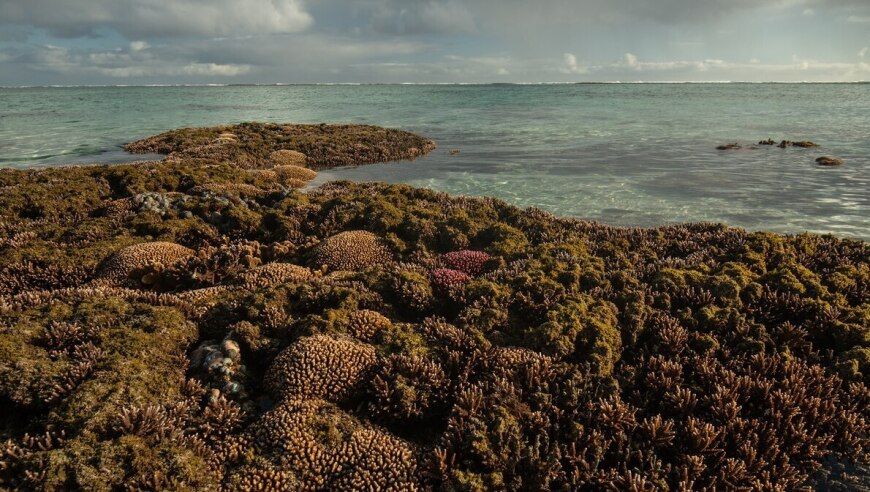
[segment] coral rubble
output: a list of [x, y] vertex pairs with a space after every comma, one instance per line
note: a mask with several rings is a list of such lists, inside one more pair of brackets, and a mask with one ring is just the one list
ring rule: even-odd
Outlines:
[[865, 242], [811, 234], [785, 236], [708, 224], [685, 224], [649, 229], [612, 227], [510, 206], [496, 199], [457, 197], [402, 185], [329, 183], [305, 193], [279, 183], [278, 157], [314, 168], [413, 157], [432, 149], [422, 137], [373, 127], [242, 124], [231, 127], [177, 130], [130, 145], [130, 150], [167, 152], [166, 161], [0, 173], [0, 490], [819, 490], [865, 486], [868, 481], [870, 397], [870, 246]]

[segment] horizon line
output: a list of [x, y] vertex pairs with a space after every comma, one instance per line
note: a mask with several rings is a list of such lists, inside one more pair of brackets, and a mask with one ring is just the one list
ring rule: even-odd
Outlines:
[[121, 88], [126, 87], [137, 88], [160, 87], [273, 87], [296, 86], [400, 86], [415, 85], [464, 86], [555, 85], [657, 85], [680, 85], [759, 84], [798, 85], [826, 84], [830, 85], [835, 84], [847, 85], [854, 84], [870, 84], [868, 80], [850, 81], [680, 81], [617, 81], [550, 82], [319, 82], [297, 83], [205, 83], [149, 84], [76, 84], [70, 85], [56, 84], [34, 85], [20, 85], [14, 86], [0, 85], [0, 89], [59, 88]]

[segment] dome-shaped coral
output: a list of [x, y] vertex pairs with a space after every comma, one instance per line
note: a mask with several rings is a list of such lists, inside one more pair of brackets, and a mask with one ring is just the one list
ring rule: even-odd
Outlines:
[[165, 267], [190, 257], [194, 254], [193, 250], [177, 244], [168, 242], [152, 242], [132, 245], [122, 249], [114, 254], [101, 266], [97, 278], [107, 283], [122, 283], [130, 279], [130, 275], [149, 266], [159, 264]]
[[458, 270], [472, 276], [476, 276], [483, 272], [485, 265], [492, 257], [487, 253], [479, 251], [467, 250], [461, 250], [444, 254], [441, 258], [446, 267], [454, 270]]
[[274, 166], [283, 166], [287, 165], [300, 166], [305, 166], [306, 160], [307, 159], [306, 155], [300, 152], [292, 150], [278, 150], [270, 153], [270, 158]]
[[371, 346], [346, 338], [335, 338], [324, 335], [316, 335], [299, 339], [275, 358], [264, 379], [265, 386], [281, 399], [298, 398], [323, 398], [333, 401], [339, 401], [349, 396], [364, 376], [372, 370], [377, 360], [375, 349]]
[[304, 281], [312, 278], [313, 274], [308, 268], [288, 263], [276, 263], [263, 265], [241, 273], [238, 277], [239, 283], [249, 288], [269, 287], [288, 282], [293, 282]]
[[294, 180], [309, 181], [313, 179], [317, 176], [316, 172], [310, 169], [296, 165], [279, 165], [281, 166], [276, 166], [271, 169], [276, 175], [279, 180]]
[[392, 323], [387, 317], [375, 311], [363, 309], [356, 311], [349, 315], [347, 328], [349, 333], [356, 338], [365, 341], [369, 341], [380, 332], [390, 327]]
[[365, 231], [356, 230], [343, 232], [327, 238], [314, 249], [313, 254], [314, 263], [318, 266], [325, 265], [331, 270], [358, 270], [370, 265], [384, 263], [391, 260], [392, 256], [379, 237], [372, 233]]
[[415, 453], [409, 444], [380, 430], [365, 427], [356, 430], [352, 435], [349, 443], [340, 450], [336, 460], [343, 472], [337, 475], [329, 484], [329, 490], [353, 492], [357, 491], [385, 492], [414, 491], [420, 490], [418, 482], [418, 468]]
[[419, 477], [416, 453], [411, 445], [376, 428], [361, 424], [349, 415], [321, 400], [287, 400], [268, 412], [252, 427], [253, 443], [260, 453], [272, 456], [281, 462], [284, 469], [291, 470], [300, 481], [298, 490], [307, 491], [322, 490], [345, 491], [419, 491]]

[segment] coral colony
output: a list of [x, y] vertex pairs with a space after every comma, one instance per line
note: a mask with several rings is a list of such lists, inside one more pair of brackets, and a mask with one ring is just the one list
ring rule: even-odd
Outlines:
[[0, 423], [0, 489], [19, 490], [476, 491], [491, 490], [833, 490], [867, 485], [870, 354], [870, 247], [863, 242], [809, 234], [782, 236], [702, 223], [636, 230], [558, 218], [536, 209], [521, 210], [494, 199], [456, 197], [407, 186], [339, 182], [300, 192], [320, 168], [414, 158], [433, 150], [433, 142], [413, 134], [367, 126], [243, 125], [173, 131], [128, 145], [130, 151], [168, 154], [161, 162], [0, 172]]

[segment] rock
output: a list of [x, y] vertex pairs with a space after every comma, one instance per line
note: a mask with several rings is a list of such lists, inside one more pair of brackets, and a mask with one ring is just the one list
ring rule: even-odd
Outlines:
[[735, 150], [740, 149], [743, 147], [738, 143], [728, 143], [730, 144], [721, 145], [717, 147], [717, 150]]
[[783, 140], [778, 143], [772, 139], [768, 138], [767, 140], [758, 141], [758, 145], [777, 146], [780, 148], [785, 148], [793, 146], [803, 148], [808, 148], [819, 147], [819, 145], [811, 141], [795, 141]]
[[799, 141], [797, 142], [792, 142], [792, 145], [796, 147], [807, 148], [819, 147], [819, 145], [813, 142], [809, 141]]
[[452, 149], [449, 151], [449, 155], [458, 155], [460, 152], [460, 150], [458, 149]]
[[815, 162], [820, 166], [828, 167], [832, 167], [839, 166], [844, 164], [844, 160], [835, 157], [825, 156], [817, 158]]

